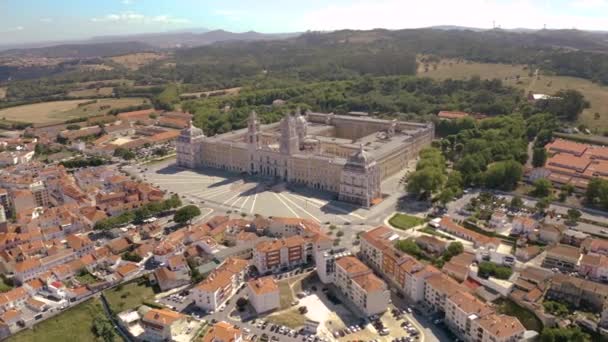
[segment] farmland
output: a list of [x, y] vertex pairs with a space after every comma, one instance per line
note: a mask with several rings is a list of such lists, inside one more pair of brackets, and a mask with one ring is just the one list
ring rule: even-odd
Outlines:
[[34, 123], [52, 123], [61, 122], [75, 118], [105, 114], [112, 109], [140, 105], [148, 102], [148, 99], [138, 98], [123, 98], [119, 99], [99, 99], [92, 103], [88, 103], [94, 101], [88, 99], [59, 101], [31, 104], [7, 108], [0, 110], [0, 118], [7, 120]]
[[113, 88], [111, 87], [100, 87], [102, 88], [85, 89], [79, 90], [75, 90], [68, 92], [68, 96], [73, 97], [83, 98], [101, 96], [110, 96], [113, 92]]
[[418, 75], [441, 80], [449, 78], [456, 79], [462, 79], [477, 75], [484, 79], [498, 78], [502, 80], [504, 84], [520, 88], [526, 93], [530, 91], [537, 93], [552, 94], [562, 89], [575, 89], [580, 91], [590, 103], [590, 108], [585, 109], [579, 118], [579, 123], [584, 124], [592, 130], [596, 129], [600, 134], [608, 129], [608, 87], [599, 85], [588, 80], [574, 77], [558, 76], [547, 76], [540, 71], [538, 77], [534, 76], [534, 70], [528, 70], [524, 65], [491, 64], [452, 60], [445, 59], [435, 64], [429, 64], [427, 70], [423, 64], [419, 64]]
[[114, 62], [132, 70], [136, 70], [143, 66], [144, 66], [158, 60], [165, 59], [167, 55], [157, 53], [147, 52], [140, 53], [136, 53], [119, 56], [109, 58]]

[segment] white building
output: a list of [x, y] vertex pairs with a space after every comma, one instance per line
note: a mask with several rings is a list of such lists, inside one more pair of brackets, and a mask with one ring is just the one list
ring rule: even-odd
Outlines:
[[196, 305], [204, 310], [211, 311], [215, 311], [237, 292], [239, 287], [243, 284], [249, 263], [245, 260], [234, 258], [229, 258], [212, 272], [207, 278], [195, 286], [191, 291], [191, 296], [194, 300]]
[[186, 316], [174, 311], [167, 309], [150, 309], [143, 317], [141, 320], [141, 325], [144, 330], [144, 332], [141, 338], [146, 341], [174, 341], [173, 336], [181, 334], [187, 326]]
[[351, 256], [347, 256], [336, 260], [335, 285], [342, 293], [346, 297], [360, 310], [365, 314], [369, 316], [382, 313], [387, 310], [390, 298], [390, 293], [385, 283], [373, 274], [372, 270], [355, 257]]
[[280, 307], [280, 293], [278, 285], [275, 279], [271, 276], [264, 277], [250, 280], [247, 285], [249, 301], [256, 311], [258, 313], [262, 313], [274, 310]]

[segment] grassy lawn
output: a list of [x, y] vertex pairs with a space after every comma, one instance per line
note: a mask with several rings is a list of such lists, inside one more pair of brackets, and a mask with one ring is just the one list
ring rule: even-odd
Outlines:
[[80, 106], [78, 105], [90, 101], [86, 99], [48, 102], [25, 105], [7, 108], [0, 110], [0, 118], [22, 122], [41, 123], [53, 123], [62, 122], [71, 119], [99, 115], [108, 113], [112, 109], [139, 105], [149, 102], [145, 98], [122, 98], [120, 99], [98, 99], [97, 102]]
[[406, 230], [422, 224], [426, 221], [424, 219], [414, 216], [403, 214], [398, 213], [389, 219], [389, 223], [394, 227], [399, 229]]
[[543, 330], [543, 325], [541, 321], [530, 311], [518, 305], [514, 302], [508, 299], [502, 299], [497, 302], [497, 310], [499, 313], [517, 317], [527, 330], [534, 330], [539, 332]]
[[81, 276], [82, 275], [78, 275], [75, 277], [82, 285], [89, 284], [96, 282], [97, 280], [94, 276], [87, 272], [87, 273]]
[[[500, 64], [463, 62], [457, 63], [456, 60], [444, 59], [435, 67], [431, 64], [427, 72], [421, 63], [418, 72], [419, 76], [442, 80], [447, 78], [460, 79], [469, 78], [473, 75], [478, 75], [483, 79], [497, 78], [502, 80], [503, 84], [513, 86], [521, 89], [526, 93], [530, 91], [537, 93], [552, 94], [562, 89], [575, 89], [580, 91], [590, 103], [590, 108], [585, 109], [579, 118], [579, 123], [585, 124], [592, 131], [597, 130], [601, 133], [608, 128], [608, 88], [581, 78], [561, 76], [544, 76], [541, 69], [539, 78], [528, 76], [530, 70], [524, 69], [523, 65]], [[595, 113], [599, 113], [599, 118], [595, 119]]]
[[7, 284], [3, 276], [1, 277], [0, 278], [0, 292], [6, 292], [11, 290], [12, 288], [13, 290], [13, 286]]
[[292, 290], [288, 281], [287, 280], [283, 280], [283, 281], [278, 282], [280, 293], [280, 308], [283, 309], [289, 308], [294, 300], [294, 298]]
[[44, 342], [67, 341], [96, 341], [97, 338], [92, 331], [93, 321], [96, 316], [104, 313], [100, 302], [96, 299], [91, 299], [56, 316], [41, 322], [37, 324], [31, 329], [20, 332], [7, 340], [11, 342]]
[[419, 229], [419, 231], [427, 234], [432, 235], [449, 240], [453, 240], [455, 239], [445, 234], [443, 234], [435, 229], [430, 227], [425, 227], [421, 229]]
[[267, 317], [267, 321], [273, 323], [286, 326], [292, 329], [296, 329], [304, 325], [306, 317], [298, 312], [297, 308], [294, 309], [283, 311]]
[[104, 292], [104, 294], [113, 312], [118, 313], [127, 310], [136, 308], [142, 305], [146, 301], [153, 301], [155, 293], [153, 288], [148, 281], [142, 278], [140, 278], [131, 282]]

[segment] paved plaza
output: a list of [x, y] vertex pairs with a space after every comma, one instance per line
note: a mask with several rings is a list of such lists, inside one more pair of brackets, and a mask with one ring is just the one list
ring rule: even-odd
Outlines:
[[[390, 203], [383, 203], [370, 209], [359, 207], [348, 203], [337, 201], [331, 194], [307, 188], [295, 187], [289, 184], [261, 178], [210, 169], [202, 170], [192, 170], [176, 166], [174, 158], [158, 163], [139, 166], [132, 166], [125, 168], [128, 172], [169, 192], [179, 194], [183, 200], [198, 205], [203, 209], [208, 208], [203, 214], [234, 212], [248, 215], [259, 214], [265, 216], [295, 217], [309, 219], [319, 223], [352, 224], [368, 223], [372, 216], [381, 216], [384, 212], [388, 213], [394, 210], [394, 201], [390, 202], [393, 196], [386, 197]], [[387, 185], [389, 189], [396, 189], [389, 181]]]

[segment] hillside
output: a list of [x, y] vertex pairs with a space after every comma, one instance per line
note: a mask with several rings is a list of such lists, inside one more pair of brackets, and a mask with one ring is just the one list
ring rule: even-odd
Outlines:
[[78, 58], [82, 59], [100, 57], [106, 57], [153, 50], [152, 46], [139, 42], [129, 41], [127, 42], [116, 42], [85, 44], [68, 44], [37, 48], [21, 49], [13, 49], [0, 52], [0, 57], [29, 58], [35, 57], [56, 58]]

